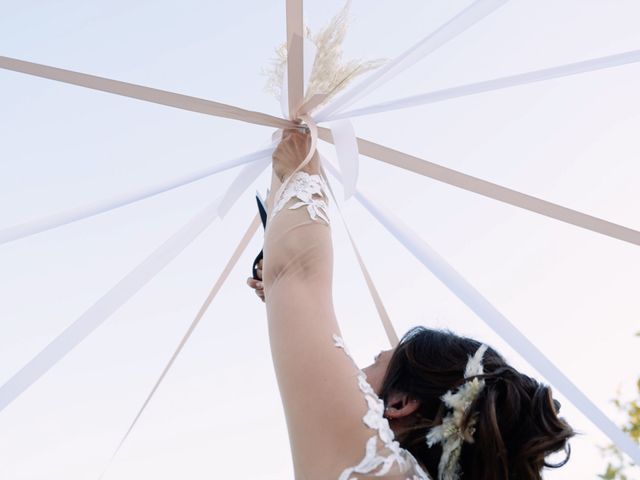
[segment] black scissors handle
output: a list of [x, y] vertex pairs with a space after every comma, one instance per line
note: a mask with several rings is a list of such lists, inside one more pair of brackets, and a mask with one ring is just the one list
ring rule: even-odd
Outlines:
[[[263, 226], [263, 228], [266, 228], [267, 215], [266, 208], [262, 199], [259, 194], [256, 194], [256, 198], [258, 209]], [[262, 280], [257, 276], [258, 264], [263, 258], [263, 250], [261, 250], [255, 259], [253, 263], [252, 270], [252, 277], [257, 280]]]

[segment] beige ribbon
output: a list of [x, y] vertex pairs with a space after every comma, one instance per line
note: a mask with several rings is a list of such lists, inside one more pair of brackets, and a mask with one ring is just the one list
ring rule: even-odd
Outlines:
[[[459, 188], [469, 191], [552, 218], [640, 246], [640, 232], [627, 227], [534, 197], [502, 186], [428, 161], [361, 138], [357, 137], [358, 149], [361, 154]], [[319, 138], [333, 144], [333, 139], [330, 129], [318, 127]]]
[[[398, 345], [399, 341], [398, 336], [388, 314], [376, 287], [368, 271], [353, 237], [347, 223], [324, 169], [321, 164], [320, 168], [322, 176], [324, 179], [335, 203], [345, 229], [349, 238], [358, 262], [379, 317], [390, 344], [394, 348]], [[321, 159], [325, 161], [322, 155], [320, 155]]]
[[286, 18], [287, 40], [287, 50], [288, 100], [289, 118], [293, 120], [297, 117], [298, 110], [302, 104], [304, 93], [303, 56], [303, 7], [302, 0], [286, 0]]
[[341, 212], [340, 213], [341, 217], [361, 269], [371, 296], [373, 300], [381, 322], [390, 344], [394, 348], [398, 345], [399, 339], [397, 334], [379, 294], [357, 247], [347, 224]]
[[226, 280], [255, 233], [260, 223], [259, 215], [256, 215], [241, 239], [231, 257], [209, 293], [189, 327], [148, 395], [115, 450], [99, 478], [103, 477], [115, 457], [126, 440], [163, 380], [180, 353]]
[[[476, 193], [599, 233], [640, 246], [640, 232], [635, 230], [510, 189], [381, 145], [357, 137], [359, 152], [370, 157], [463, 189]], [[57, 68], [0, 56], [0, 68], [16, 71], [63, 82], [192, 111], [264, 125], [286, 128], [293, 128], [298, 123], [258, 112], [250, 111], [227, 105], [202, 99]], [[297, 58], [292, 55], [289, 70], [294, 79], [302, 78], [302, 53]], [[321, 139], [333, 143], [331, 132], [325, 128], [319, 128], [317, 132]], [[302, 8], [298, 0], [288, 0], [287, 5], [294, 9]], [[300, 17], [298, 13], [292, 14], [288, 18], [288, 24], [292, 24], [291, 31], [296, 31], [293, 25], [294, 19]], [[312, 128], [312, 139], [313, 147], [304, 163], [309, 161], [315, 149], [315, 136]], [[299, 119], [305, 119], [310, 127], [315, 125], [309, 116], [300, 114]], [[308, 111], [310, 106], [306, 104], [304, 110]]]
[[322, 94], [315, 94], [310, 97], [309, 100], [302, 105], [299, 110], [299, 115], [307, 114], [312, 111], [325, 101], [328, 94], [324, 93]]
[[256, 124], [281, 128], [291, 128], [294, 124], [290, 121], [267, 114], [243, 109], [225, 104], [190, 96], [143, 86], [96, 76], [6, 57], [0, 55], [0, 67], [5, 69], [93, 89], [181, 109]]

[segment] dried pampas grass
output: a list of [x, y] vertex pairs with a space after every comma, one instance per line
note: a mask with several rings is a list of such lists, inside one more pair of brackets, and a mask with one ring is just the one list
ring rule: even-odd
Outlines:
[[[358, 76], [382, 65], [387, 59], [378, 59], [365, 61], [360, 59], [354, 59], [344, 62], [342, 58], [342, 46], [350, 20], [348, 15], [351, 1], [347, 0], [342, 8], [333, 18], [326, 27], [314, 34], [305, 26], [305, 37], [315, 44], [317, 51], [309, 79], [303, 103], [307, 101], [316, 94], [326, 94], [323, 104], [342, 90], [354, 79]], [[287, 56], [286, 42], [276, 48], [276, 58], [272, 60], [271, 67], [261, 71], [267, 77], [265, 91], [280, 99], [283, 92], [283, 79], [286, 74]]]

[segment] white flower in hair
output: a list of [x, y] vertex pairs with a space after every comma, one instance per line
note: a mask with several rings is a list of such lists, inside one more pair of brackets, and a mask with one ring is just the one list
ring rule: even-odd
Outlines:
[[[451, 390], [445, 393], [441, 398], [443, 402], [452, 411], [444, 417], [442, 424], [432, 428], [426, 436], [427, 444], [431, 447], [438, 443], [442, 443], [442, 452], [438, 469], [438, 480], [459, 480], [460, 468], [459, 463], [460, 451], [464, 442], [473, 443], [476, 419], [472, 416], [463, 430], [462, 425], [463, 421], [467, 414], [469, 408], [484, 387], [485, 383], [483, 379], [474, 378], [466, 382], [455, 391]], [[483, 344], [478, 349], [474, 355], [470, 357], [465, 369], [464, 378], [474, 377], [484, 373], [482, 359], [488, 347]]]

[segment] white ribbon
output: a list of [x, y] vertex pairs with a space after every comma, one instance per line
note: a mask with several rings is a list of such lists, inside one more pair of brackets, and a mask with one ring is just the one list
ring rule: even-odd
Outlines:
[[[219, 207], [221, 199], [216, 199], [188, 222], [117, 283], [32, 359], [0, 387], [0, 412], [104, 322], [110, 315], [116, 311], [144, 286], [181, 252], [218, 217]], [[233, 189], [235, 198], [243, 191], [236, 185]], [[252, 179], [245, 176], [244, 190], [250, 185]]]
[[166, 364], [164, 368], [122, 437], [99, 478], [102, 478], [135, 426], [177, 358], [193, 333], [209, 307], [231, 272], [257, 229], [260, 222], [259, 216], [257, 214], [254, 219], [243, 236], [231, 257], [187, 330], [181, 339], [169, 360]]
[[[339, 203], [323, 168], [322, 169], [322, 175], [325, 181], [339, 213], [346, 232], [350, 240], [352, 247], [357, 259], [362, 273], [377, 311], [384, 330], [387, 336], [390, 345], [393, 349], [398, 345], [399, 339], [394, 327], [390, 319], [387, 311], [370, 274], [360, 253]], [[321, 166], [327, 165], [328, 162], [325, 156], [318, 152], [321, 160]]]
[[505, 4], [508, 0], [476, 0], [471, 5], [389, 63], [376, 70], [360, 83], [350, 89], [320, 110], [315, 118], [318, 123], [329, 119], [335, 114], [362, 98], [381, 85], [394, 77], [399, 73], [414, 64], [463, 32], [500, 7]]
[[359, 170], [359, 157], [358, 146], [354, 129], [350, 121], [346, 120], [340, 120], [329, 123], [329, 127], [331, 130], [337, 158], [342, 176], [344, 188], [344, 195], [345, 201], [355, 193]]
[[[635, 244], [640, 246], [640, 231], [639, 231], [541, 199], [434, 163], [364, 139], [357, 137], [358, 149], [361, 154], [430, 178], [503, 202], [596, 232]], [[319, 138], [328, 142], [333, 142], [331, 131], [323, 127], [318, 127]]]
[[[452, 292], [502, 338], [588, 418], [622, 451], [631, 457], [635, 463], [640, 464], [640, 447], [633, 442], [630, 437], [621, 430], [565, 375], [513, 324], [459, 273], [409, 227], [391, 213], [385, 211], [357, 190], [354, 196], [375, 218]], [[331, 164], [326, 162], [329, 171], [340, 181], [339, 175]]]
[[105, 200], [100, 201], [63, 212], [5, 228], [0, 230], [0, 245], [15, 240], [39, 233], [77, 221], [137, 202], [199, 180], [217, 173], [270, 156], [275, 144], [270, 147], [215, 164], [200, 171], [185, 175], [175, 179]]
[[[314, 43], [305, 37], [303, 40], [303, 91], [305, 96], [307, 93], [308, 85], [315, 60], [317, 52], [317, 49]], [[282, 86], [281, 90], [280, 103], [281, 110], [283, 117], [287, 118], [289, 114], [288, 95], [288, 63], [283, 71], [283, 75], [281, 83]]]
[[640, 61], [640, 50], [636, 50], [614, 55], [596, 58], [564, 65], [488, 80], [406, 97], [344, 112], [332, 116], [329, 120], [354, 117], [418, 106], [469, 95], [537, 82], [557, 78], [634, 63]]
[[280, 106], [282, 114], [284, 118], [288, 118], [289, 113], [288, 100], [288, 77], [286, 67], [283, 73], [282, 81], [281, 83], [282, 85], [280, 97]]
[[240, 196], [247, 188], [252, 183], [257, 179], [260, 174], [264, 171], [267, 166], [271, 165], [271, 156], [267, 156], [252, 163], [244, 166], [242, 170], [234, 180], [221, 200], [218, 209], [218, 214], [222, 219]]
[[304, 36], [303, 41], [303, 90], [305, 95], [307, 94], [307, 90], [313, 67], [317, 53], [317, 48], [315, 44], [310, 40]]

